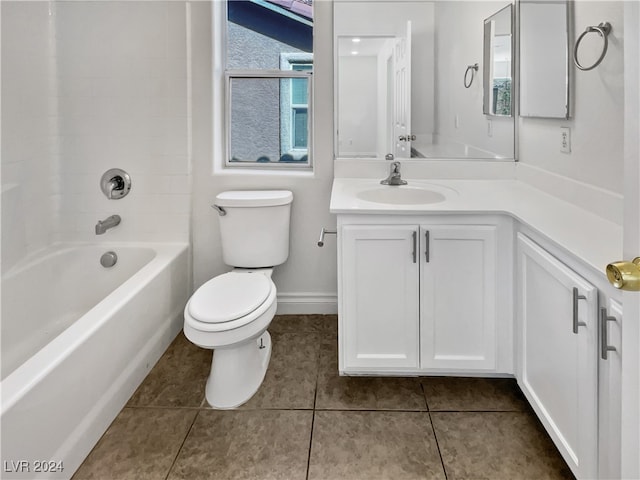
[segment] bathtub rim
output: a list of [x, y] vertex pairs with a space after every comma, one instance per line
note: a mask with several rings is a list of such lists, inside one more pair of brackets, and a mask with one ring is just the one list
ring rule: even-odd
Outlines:
[[[52, 254], [56, 251], [82, 247], [104, 247], [108, 249], [114, 249], [131, 247], [138, 248], [149, 248], [155, 251], [154, 257], [76, 321], [3, 379], [0, 383], [0, 422], [5, 413], [13, 408], [19, 400], [52, 371], [58, 367], [73, 351], [104, 324], [124, 304], [141, 291], [146, 283], [139, 281], [145, 278], [153, 278], [183, 253], [189, 251], [189, 243], [185, 242], [62, 242], [51, 245], [50, 249], [43, 249], [19, 264], [21, 268], [15, 272], [21, 271], [34, 263], [48, 257], [47, 250]], [[50, 358], [51, 349], [61, 353], [54, 358]], [[107, 302], [106, 300], [117, 296], [118, 302]]]

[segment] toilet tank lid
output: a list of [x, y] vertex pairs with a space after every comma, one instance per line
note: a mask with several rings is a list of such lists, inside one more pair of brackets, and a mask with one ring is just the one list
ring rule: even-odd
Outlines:
[[285, 190], [248, 190], [246, 191], [228, 191], [222, 192], [216, 196], [216, 205], [224, 207], [261, 207], [274, 206], [290, 204], [293, 199], [293, 195], [291, 191]]

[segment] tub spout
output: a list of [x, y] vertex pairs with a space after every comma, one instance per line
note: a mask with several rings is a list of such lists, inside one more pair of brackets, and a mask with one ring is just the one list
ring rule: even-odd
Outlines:
[[118, 215], [112, 215], [104, 220], [97, 223], [95, 227], [95, 231], [96, 235], [100, 235], [105, 233], [109, 229], [119, 225], [121, 221], [121, 217]]

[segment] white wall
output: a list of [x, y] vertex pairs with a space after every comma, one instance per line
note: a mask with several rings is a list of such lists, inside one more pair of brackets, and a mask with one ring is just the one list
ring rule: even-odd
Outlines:
[[0, 6], [1, 20], [2, 102], [1, 121], [2, 150], [1, 154], [2, 164], [2, 270], [6, 271], [28, 254], [49, 244], [52, 238], [57, 209], [53, 195], [57, 190], [55, 183], [57, 168], [56, 132], [55, 123], [49, 120], [57, 114], [55, 86], [56, 72], [54, 35], [55, 25], [50, 16], [48, 2], [2, 2]]
[[[316, 244], [321, 227], [335, 227], [335, 218], [329, 212], [329, 203], [333, 174], [333, 135], [332, 3], [323, 1], [314, 3], [314, 90], [314, 175], [300, 175], [214, 172], [214, 160], [219, 160], [222, 154], [221, 135], [222, 129], [218, 117], [212, 121], [214, 109], [221, 109], [222, 105], [219, 97], [220, 85], [213, 86], [212, 70], [221, 74], [220, 64], [213, 63], [211, 10], [218, 3], [196, 2], [191, 3], [191, 42], [193, 72], [192, 81], [193, 103], [193, 209], [192, 224], [195, 288], [214, 276], [231, 269], [222, 262], [217, 214], [211, 207], [217, 192], [233, 189], [290, 189], [294, 195], [291, 224], [291, 247], [288, 262], [275, 268], [274, 279], [278, 289], [280, 311], [313, 312], [336, 311], [336, 258], [335, 237], [328, 237], [324, 248], [318, 248]], [[219, 43], [215, 43], [213, 48], [220, 48]]]
[[340, 58], [340, 68], [338, 74], [338, 89], [342, 92], [358, 92], [358, 95], [346, 95], [340, 99], [338, 117], [339, 121], [338, 130], [340, 132], [339, 147], [341, 155], [372, 157], [376, 157], [378, 137], [385, 132], [378, 131], [378, 56], [353, 56], [345, 55]]
[[[189, 236], [190, 188], [187, 85], [186, 10], [184, 2], [2, 2], [2, 264], [4, 272], [27, 255], [56, 241], [128, 240], [188, 241]], [[98, 187], [101, 174], [114, 166], [130, 172], [133, 185], [131, 193], [123, 200], [107, 200]], [[122, 216], [122, 224], [98, 238], [93, 231], [97, 221], [116, 213]]]
[[[624, 24], [623, 19], [623, 1], [585, 1], [581, 0], [574, 3], [574, 39], [584, 31], [587, 26], [609, 21], [613, 28], [609, 36], [609, 47], [605, 58], [599, 66], [590, 71], [580, 71], [572, 66], [573, 81], [571, 86], [572, 118], [568, 120], [520, 118], [520, 163], [518, 170], [522, 171], [521, 178], [529, 179], [532, 167], [540, 179], [534, 181], [538, 187], [555, 189], [552, 193], [562, 196], [564, 192], [552, 186], [545, 173], [559, 176], [611, 192], [621, 192], [623, 180], [624, 82], [623, 53]], [[586, 56], [598, 55], [600, 46], [598, 35], [591, 34], [588, 42], [581, 46], [585, 64], [590, 61]], [[563, 125], [571, 128], [572, 151], [568, 154], [560, 151], [561, 142], [560, 129]], [[611, 212], [612, 220], [620, 221], [622, 212]]]
[[[60, 159], [60, 218], [56, 238], [63, 240], [188, 241], [190, 199], [188, 129], [186, 22], [184, 2], [160, 1], [129, 1], [125, 2], [60, 2], [56, 4], [59, 114], [57, 118]], [[112, 167], [122, 168], [132, 176], [132, 189], [128, 196], [119, 200], [109, 200], [100, 192], [99, 181], [103, 172]], [[93, 231], [97, 221], [116, 213], [122, 216], [122, 224], [98, 238]]]

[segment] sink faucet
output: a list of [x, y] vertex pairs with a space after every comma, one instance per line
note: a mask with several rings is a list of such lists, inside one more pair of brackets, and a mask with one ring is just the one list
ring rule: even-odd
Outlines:
[[105, 233], [109, 229], [119, 225], [121, 221], [121, 217], [118, 215], [113, 215], [102, 221], [98, 221], [95, 227], [95, 231], [96, 235], [100, 235]]
[[390, 171], [389, 176], [385, 179], [380, 181], [381, 184], [394, 186], [401, 185], [407, 185], [407, 181], [402, 180], [400, 170], [401, 165], [399, 161], [393, 161], [390, 166]]

